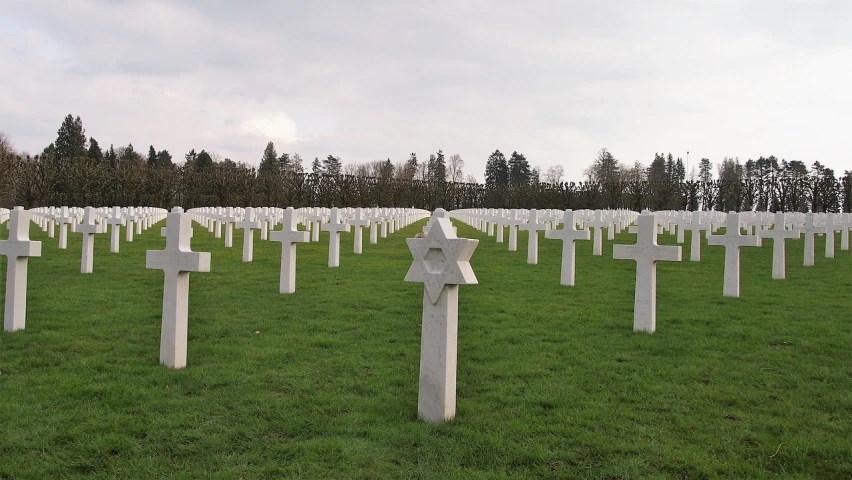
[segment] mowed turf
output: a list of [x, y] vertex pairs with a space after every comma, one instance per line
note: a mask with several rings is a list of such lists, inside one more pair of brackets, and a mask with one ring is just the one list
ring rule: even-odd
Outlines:
[[[158, 365], [163, 272], [145, 269], [145, 250], [164, 248], [158, 224], [111, 255], [108, 235], [97, 235], [93, 275], [80, 275], [81, 234], [70, 234], [66, 251], [33, 224], [32, 237], [43, 242], [43, 257], [29, 260], [28, 320], [24, 331], [0, 334], [0, 478], [531, 478], [852, 478], [852, 256], [838, 247], [836, 259], [824, 259], [824, 237], [817, 240], [815, 267], [802, 267], [803, 241], [787, 241], [787, 280], [771, 280], [772, 241], [742, 251], [741, 299], [722, 298], [723, 248], [702, 246], [702, 262], [689, 262], [689, 232], [681, 261], [659, 263], [657, 334], [632, 333], [635, 262], [612, 260], [612, 242], [605, 241], [603, 256], [591, 256], [592, 242], [578, 242], [576, 287], [559, 285], [561, 242], [540, 238], [539, 265], [526, 265], [527, 235], [522, 231], [516, 251], [457, 221], [460, 236], [481, 239], [471, 262], [480, 284], [460, 288], [457, 419], [438, 426], [417, 421], [417, 405], [422, 285], [402, 281], [412, 260], [404, 239], [420, 231], [425, 219], [370, 246], [366, 232], [363, 256], [352, 254], [352, 234], [343, 234], [340, 268], [327, 268], [328, 233], [317, 243], [298, 245], [296, 295], [277, 294], [281, 244], [255, 239], [254, 263], [241, 263], [242, 231], [235, 231], [232, 249], [196, 224], [192, 249], [212, 252], [212, 272], [191, 274], [188, 367], [177, 371]], [[633, 243], [636, 235], [621, 233], [616, 243]], [[0, 256], [0, 284], [5, 284], [6, 259]], [[664, 234], [659, 243], [674, 244], [674, 236]]]

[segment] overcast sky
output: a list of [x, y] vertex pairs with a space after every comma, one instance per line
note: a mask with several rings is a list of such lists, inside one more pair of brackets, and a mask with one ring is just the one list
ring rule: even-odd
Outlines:
[[18, 149], [38, 154], [52, 140], [65, 114], [80, 115], [87, 132], [103, 146], [133, 144], [137, 150], [168, 149], [177, 159], [194, 147], [256, 165], [269, 139], [280, 152], [299, 152], [306, 161], [333, 153], [348, 162], [391, 158], [396, 163], [415, 151], [421, 160], [439, 149], [465, 158], [467, 172], [482, 180], [486, 157], [495, 150], [523, 152], [534, 166], [564, 165], [567, 180], [576, 180], [603, 146], [623, 162], [649, 164], [656, 152], [671, 152], [694, 165], [703, 156], [718, 164], [724, 156], [753, 157], [765, 156], [821, 162], [839, 172], [852, 166], [852, 1], [761, 0], [433, 1], [279, 1], [175, 0], [170, 1], [2, 0], [0, 23], [0, 126]]

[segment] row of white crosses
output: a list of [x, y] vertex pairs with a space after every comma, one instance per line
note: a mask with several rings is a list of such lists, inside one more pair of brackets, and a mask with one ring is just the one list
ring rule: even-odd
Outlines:
[[[162, 334], [161, 339], [161, 363], [176, 368], [185, 367], [189, 272], [210, 270], [210, 253], [191, 252], [192, 220], [205, 224], [211, 219], [217, 222], [216, 229], [225, 224], [227, 238], [232, 236], [229, 224], [245, 230], [243, 260], [250, 263], [253, 253], [253, 230], [262, 229], [261, 222], [280, 221], [285, 225], [281, 231], [267, 231], [269, 240], [282, 242], [282, 259], [280, 281], [280, 293], [295, 293], [295, 243], [308, 241], [308, 232], [297, 230], [299, 215], [295, 209], [260, 209], [260, 222], [253, 208], [218, 210], [214, 215], [205, 209], [192, 213], [185, 213], [177, 206], [168, 216], [167, 226], [161, 229], [161, 235], [166, 237], [166, 249], [162, 251], [148, 251], [147, 268], [163, 269], [165, 273]], [[61, 248], [67, 247], [67, 238], [62, 233], [70, 225], [74, 231], [83, 235], [81, 265], [81, 273], [91, 273], [93, 269], [94, 235], [106, 232], [108, 226], [112, 225], [111, 251], [118, 252], [117, 241], [120, 226], [133, 221], [141, 230], [166, 217], [167, 212], [159, 209], [122, 210], [117, 207], [111, 208], [60, 209], [46, 208], [27, 211], [19, 207], [12, 211], [0, 209], [0, 223], [9, 221], [10, 239], [0, 242], [0, 255], [8, 256], [6, 308], [4, 315], [4, 328], [11, 331], [25, 328], [27, 258], [40, 255], [42, 243], [29, 241], [29, 224], [31, 220], [48, 230], [48, 222], [58, 222], [60, 229]], [[366, 225], [361, 208], [341, 210], [333, 207], [324, 229], [331, 232], [329, 266], [336, 267], [339, 263], [339, 233], [350, 229], [349, 217], [359, 232]], [[380, 215], [386, 226], [383, 230], [401, 228], [428, 215], [427, 211], [411, 209], [374, 210], [374, 216]], [[360, 237], [356, 239], [355, 250], [361, 252]]]
[[72, 233], [82, 233], [81, 273], [88, 274], [93, 272], [94, 256], [94, 242], [96, 234], [106, 233], [111, 226], [110, 252], [119, 254], [120, 227], [126, 225], [127, 235], [126, 241], [132, 241], [134, 229], [140, 234], [163, 217], [165, 210], [147, 207], [139, 208], [104, 207], [100, 208], [88, 207], [83, 208], [53, 207], [44, 207], [30, 210], [31, 219], [41, 227], [52, 238], [55, 231], [54, 225], [59, 225], [59, 249], [67, 249], [68, 230], [70, 226]]
[[[517, 251], [517, 229], [530, 231], [530, 241], [528, 245], [528, 263], [537, 264], [537, 234], [543, 222], [547, 232], [553, 231], [564, 215], [553, 210], [540, 211], [480, 209], [453, 211], [459, 219], [492, 236], [496, 233], [498, 243], [502, 243], [503, 228], [509, 226], [509, 251]], [[725, 223], [726, 214], [719, 212], [655, 211], [658, 219], [658, 233], [668, 232], [672, 235], [677, 235], [677, 243], [685, 243], [685, 231], [691, 231], [690, 261], [701, 261], [701, 231], [708, 237]], [[593, 255], [602, 255], [603, 228], [607, 228], [607, 239], [611, 239], [634, 220], [635, 213], [622, 210], [583, 210], [574, 212], [574, 219], [577, 225], [589, 228], [593, 242]], [[852, 214], [819, 214], [785, 213], [786, 224], [800, 232], [810, 217], [816, 233], [831, 227], [834, 232], [841, 231], [841, 249], [848, 249], [848, 237], [852, 222]], [[788, 237], [796, 234], [772, 231], [777, 220], [775, 214], [763, 212], [743, 212], [741, 222], [758, 236], [758, 246], [761, 238], [771, 238], [779, 233]], [[832, 258], [834, 253], [834, 237], [829, 235], [826, 239], [826, 258]], [[808, 252], [812, 252], [812, 237], [806, 240], [805, 265], [812, 265]], [[776, 263], [775, 278], [783, 278], [783, 264]], [[783, 242], [779, 241], [782, 245], [776, 248], [774, 255], [779, 258]], [[635, 234], [636, 226], [629, 228]]]
[[[637, 271], [634, 312], [634, 331], [654, 332], [656, 328], [656, 261], [681, 261], [681, 246], [658, 246], [657, 235], [665, 230], [678, 235], [678, 242], [684, 243], [683, 231], [691, 231], [691, 261], [700, 261], [701, 232], [707, 232], [708, 245], [717, 245], [726, 247], [723, 296], [739, 297], [739, 248], [746, 246], [759, 246], [762, 238], [773, 239], [773, 264], [772, 275], [774, 279], [785, 279], [785, 240], [799, 237], [800, 231], [810, 232], [806, 238], [804, 265], [813, 265], [813, 235], [821, 230], [833, 232], [826, 239], [826, 257], [833, 257], [834, 232], [841, 231], [841, 244], [852, 227], [852, 214], [824, 214], [824, 227], [814, 225], [815, 214], [787, 214], [780, 212], [772, 214], [772, 221], [765, 221], [766, 215], [753, 212], [746, 213], [747, 220], [743, 221], [740, 214], [732, 212], [726, 215], [719, 212], [644, 212], [638, 218], [638, 225], [629, 229], [637, 235], [637, 243], [633, 245], [614, 245], [613, 252], [614, 259], [630, 259], [637, 262]], [[599, 241], [602, 237], [601, 228], [608, 228], [611, 237], [614, 230], [634, 218], [628, 213], [595, 211], [592, 216], [585, 212], [587, 230], [577, 229], [579, 213], [568, 210], [562, 215], [563, 230], [546, 230], [546, 238], [563, 240], [561, 284], [570, 286], [575, 284], [575, 240], [590, 240], [592, 230], [596, 234], [593, 255], [602, 253]], [[513, 209], [506, 220], [501, 213], [485, 212], [478, 210], [460, 210], [452, 213], [457, 218], [489, 234], [493, 232], [484, 222], [497, 223], [498, 234], [502, 227], [501, 222], [530, 232], [528, 263], [537, 264], [537, 231], [546, 228], [536, 210], [520, 214]], [[755, 235], [741, 235], [740, 225], [754, 228]], [[711, 235], [723, 222], [726, 223], [726, 235]], [[551, 214], [544, 217], [550, 220], [560, 220]]]
[[[309, 240], [318, 241], [321, 230], [330, 232], [329, 253], [329, 267], [334, 268], [339, 266], [339, 253], [340, 249], [339, 232], [349, 232], [354, 226], [354, 253], [359, 254], [363, 253], [363, 227], [370, 227], [370, 242], [376, 245], [380, 226], [382, 238], [424, 216], [423, 210], [397, 208], [391, 209], [334, 208], [330, 209], [311, 207], [296, 210], [297, 220], [304, 225], [309, 233]], [[252, 262], [253, 238], [253, 230], [260, 229], [262, 241], [268, 239], [268, 231], [273, 230], [279, 221], [283, 221], [283, 209], [265, 207], [261, 209], [226, 207], [206, 207], [188, 211], [196, 221], [215, 234], [225, 226], [225, 248], [232, 247], [232, 226], [244, 230], [243, 261]]]
[[[262, 228], [261, 221], [256, 220], [255, 210], [250, 207], [240, 211], [230, 208], [212, 214], [204, 209], [184, 213], [179, 206], [168, 214], [167, 225], [162, 232], [168, 241], [164, 251], [149, 251], [147, 255], [146, 268], [164, 270], [163, 312], [161, 334], [160, 362], [170, 368], [181, 368], [186, 367], [188, 319], [189, 272], [210, 272], [210, 252], [191, 252], [190, 241], [192, 234], [192, 219], [204, 225], [211, 221], [218, 222], [217, 228], [224, 224], [226, 228], [226, 246], [228, 246], [229, 224], [245, 230], [244, 240], [243, 261], [250, 262], [253, 248], [253, 230]], [[277, 213], [261, 212], [262, 218], [280, 220], [283, 225], [282, 230], [273, 230], [268, 233], [269, 240], [282, 243], [282, 255], [279, 288], [281, 294], [295, 293], [296, 244], [308, 241], [309, 232], [298, 230], [298, 213], [292, 207]], [[333, 207], [330, 212], [330, 221], [322, 227], [331, 233], [329, 256], [329, 267], [336, 267], [339, 263], [339, 233], [350, 229], [341, 215], [341, 210]], [[406, 220], [414, 221], [428, 214], [424, 211], [406, 211]], [[306, 212], [306, 216], [318, 222], [323, 219], [315, 212]], [[355, 217], [360, 217], [360, 210], [356, 210]]]
[[[126, 242], [133, 242], [134, 233], [138, 235], [162, 218], [165, 210], [149, 207], [103, 207], [99, 208], [87, 207], [92, 209], [90, 216], [92, 221], [104, 226], [112, 226], [110, 249], [111, 253], [119, 253], [120, 226], [126, 226]], [[56, 227], [59, 227], [59, 249], [66, 249], [69, 230], [73, 233], [77, 231], [77, 225], [85, 221], [86, 209], [75, 207], [42, 207], [30, 210], [32, 220], [48, 233], [48, 238], [54, 238]], [[105, 231], [103, 227], [98, 233]]]

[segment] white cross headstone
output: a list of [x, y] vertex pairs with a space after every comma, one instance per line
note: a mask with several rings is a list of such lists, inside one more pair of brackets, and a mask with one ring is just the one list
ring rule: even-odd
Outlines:
[[696, 211], [692, 213], [692, 221], [689, 223], [679, 223], [678, 231], [683, 231], [690, 230], [691, 235], [690, 261], [700, 261], [701, 245], [701, 231], [707, 231], [710, 226], [706, 223], [701, 223], [700, 219], [701, 215], [701, 211]]
[[242, 262], [252, 262], [253, 258], [253, 243], [254, 235], [253, 230], [261, 228], [261, 223], [254, 220], [254, 210], [251, 206], [245, 209], [244, 218], [242, 221], [237, 223], [237, 228], [244, 230], [243, 243], [243, 251]]
[[797, 227], [797, 230], [804, 235], [804, 255], [803, 266], [813, 266], [815, 258], [815, 234], [825, 234], [825, 227], [815, 225], [814, 223], [815, 213], [806, 213], [804, 225]]
[[190, 272], [210, 272], [211, 255], [207, 252], [195, 252], [191, 251], [192, 223], [190, 215], [183, 212], [182, 208], [176, 207], [167, 215], [166, 238], [166, 248], [161, 251], [148, 250], [146, 256], [146, 268], [164, 270], [164, 284], [160, 352], [160, 364], [177, 369], [186, 367], [187, 349], [189, 278]]
[[54, 207], [50, 207], [44, 217], [47, 221], [48, 233], [48, 238], [55, 238], [55, 226], [56, 222], [55, 220], [59, 214], [55, 211]]
[[227, 248], [232, 248], [233, 244], [233, 235], [234, 225], [237, 219], [233, 207], [227, 207], [224, 216], [222, 217], [222, 221], [225, 226], [225, 231], [224, 246]]
[[218, 239], [222, 239], [222, 228], [223, 222], [225, 215], [224, 209], [222, 207], [218, 207], [215, 214], [213, 215], [214, 221], [214, 238]]
[[835, 232], [840, 231], [844, 228], [843, 224], [836, 222], [836, 213], [827, 213], [826, 218], [825, 229], [826, 237], [825, 258], [835, 258]]
[[577, 230], [574, 212], [569, 209], [564, 211], [563, 225], [563, 230], [550, 230], [546, 232], [546, 238], [562, 240], [563, 244], [561, 272], [561, 284], [571, 286], [575, 285], [575, 240], [590, 240], [590, 232], [587, 230]]
[[107, 219], [106, 223], [111, 226], [110, 237], [110, 253], [119, 253], [119, 248], [120, 227], [126, 224], [126, 220], [121, 215], [120, 207], [115, 206], [112, 211], [112, 216]]
[[492, 220], [496, 225], [496, 243], [504, 243], [504, 226], [505, 218], [503, 215], [503, 209], [498, 209], [496, 213], [492, 216]]
[[348, 223], [353, 226], [354, 233], [354, 254], [362, 254], [363, 236], [362, 227], [366, 227], [370, 225], [370, 220], [364, 217], [362, 208], [358, 206], [355, 210], [354, 217]]
[[318, 207], [314, 212], [308, 214], [307, 218], [311, 220], [311, 242], [318, 242], [320, 237], [321, 227], [325, 216]]
[[[603, 228], [611, 228], [611, 222], [603, 219], [603, 213], [600, 209], [595, 212], [595, 219], [586, 223], [586, 225], [590, 230], [594, 227], [593, 236], [593, 255], [599, 256], [602, 255], [602, 242]], [[654, 240], [656, 243], [656, 236]]]
[[283, 213], [282, 218], [282, 223], [283, 229], [279, 231], [271, 231], [269, 234], [269, 240], [282, 243], [282, 254], [280, 276], [280, 293], [285, 294], [295, 293], [296, 244], [297, 243], [309, 242], [309, 232], [305, 231], [298, 231], [296, 213], [292, 207], [288, 207]]
[[343, 223], [339, 209], [336, 207], [331, 208], [331, 215], [329, 223], [323, 224], [321, 230], [329, 232], [329, 257], [328, 264], [330, 268], [339, 267], [340, 241], [340, 232], [350, 232], [350, 225]]
[[147, 216], [143, 207], [136, 208], [136, 212], [135, 234], [140, 236], [143, 232], [143, 228], [146, 228], [146, 220]]
[[41, 241], [30, 241], [29, 232], [30, 214], [21, 207], [15, 207], [9, 214], [8, 226], [9, 236], [7, 240], [0, 240], [0, 256], [7, 256], [4, 321], [4, 330], [9, 332], [24, 329], [26, 320], [27, 276], [28, 258], [41, 256]]
[[613, 258], [635, 260], [637, 264], [634, 306], [634, 331], [642, 331], [652, 333], [656, 330], [656, 261], [681, 261], [681, 246], [661, 246], [657, 244], [657, 223], [656, 216], [652, 213], [639, 216], [637, 240], [635, 245], [613, 245]]
[[528, 223], [520, 224], [519, 229], [529, 232], [528, 249], [528, 255], [527, 264], [537, 264], [538, 250], [538, 232], [545, 230], [547, 228], [545, 223], [539, 223], [539, 216], [536, 208], [529, 211], [529, 218]]
[[478, 283], [469, 261], [479, 241], [457, 237], [452, 224], [443, 209], [438, 209], [430, 221], [428, 233], [425, 238], [408, 238], [407, 242], [414, 260], [405, 278], [409, 282], [424, 283], [419, 389], [418, 396], [418, 414], [421, 419], [435, 423], [452, 419], [455, 415], [458, 335], [458, 285], [470, 285]]
[[125, 233], [125, 242], [132, 242], [133, 240], [135, 228], [134, 225], [137, 220], [134, 207], [128, 207], [124, 216], [126, 224]]
[[264, 241], [268, 240], [268, 233], [269, 221], [271, 217], [268, 207], [263, 207], [258, 215], [258, 219], [260, 220], [261, 224], [260, 235], [260, 239]]
[[93, 272], [94, 239], [94, 235], [102, 232], [100, 226], [94, 223], [94, 211], [93, 207], [86, 207], [84, 212], [83, 223], [77, 225], [77, 233], [83, 234], [82, 242], [81, 273], [88, 274]]
[[509, 214], [509, 218], [505, 222], [509, 229], [509, 240], [508, 251], [517, 251], [518, 226], [524, 222], [518, 218], [518, 213], [516, 209], [512, 209]]
[[724, 275], [723, 296], [730, 297], [739, 297], [740, 285], [740, 248], [749, 246], [754, 247], [759, 246], [759, 240], [757, 236], [753, 235], [742, 235], [740, 231], [740, 214], [733, 212], [728, 212], [726, 222], [726, 231], [724, 235], [710, 235], [707, 237], [708, 245], [721, 246], [725, 246], [725, 260]]
[[378, 240], [378, 226], [382, 219], [379, 217], [378, 208], [375, 208], [372, 213], [370, 217], [371, 222], [370, 227], [370, 244], [377, 244]]
[[59, 226], [59, 249], [67, 249], [68, 228], [69, 224], [72, 226], [76, 219], [76, 217], [70, 214], [68, 207], [62, 206], [60, 216], [55, 220]]
[[773, 279], [785, 279], [786, 264], [785, 259], [786, 255], [785, 242], [786, 239], [798, 239], [800, 235], [798, 231], [794, 230], [787, 230], [785, 227], [785, 217], [783, 212], [776, 212], [775, 215], [772, 230], [759, 230], [759, 236], [763, 238], [771, 238], [773, 241], [773, 260], [772, 275]]

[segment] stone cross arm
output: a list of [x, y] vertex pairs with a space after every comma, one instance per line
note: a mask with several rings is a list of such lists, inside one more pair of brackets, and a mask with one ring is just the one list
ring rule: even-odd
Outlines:
[[286, 230], [286, 223], [285, 226], [285, 230], [273, 231], [269, 233], [269, 241], [281, 242], [283, 244], [304, 243], [308, 242], [310, 233], [308, 231], [290, 230]]
[[635, 261], [647, 260], [652, 262], [659, 261], [682, 261], [682, 251], [680, 246], [641, 245], [627, 245], [619, 244], [613, 246], [613, 258], [616, 259], [637, 260]]
[[146, 251], [146, 268], [153, 269], [160, 269], [169, 272], [210, 272], [211, 256], [210, 252], [158, 251]]

